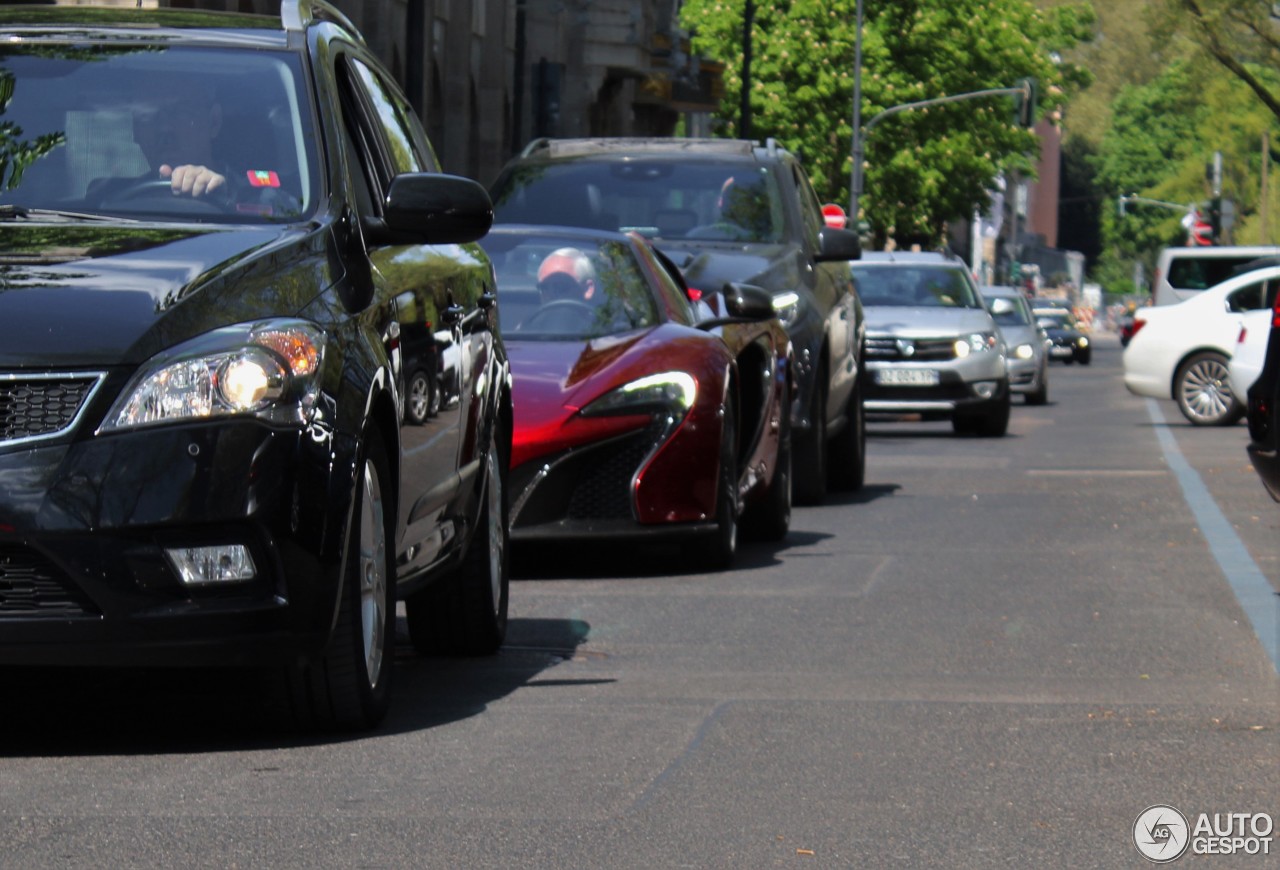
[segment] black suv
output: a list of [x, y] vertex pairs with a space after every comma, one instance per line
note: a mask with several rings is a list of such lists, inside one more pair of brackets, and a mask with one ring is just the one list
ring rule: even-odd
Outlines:
[[491, 188], [497, 222], [555, 224], [641, 232], [677, 264], [691, 287], [704, 294], [720, 293], [731, 281], [767, 288], [795, 349], [794, 480], [796, 501], [807, 503], [821, 502], [828, 485], [851, 491], [862, 486], [865, 468], [865, 430], [859, 381], [863, 335], [862, 311], [850, 277], [849, 261], [860, 257], [859, 239], [853, 232], [825, 227], [820, 204], [798, 160], [771, 140], [763, 145], [736, 139], [620, 139], [536, 140], [506, 166]]
[[[286, 0], [279, 18], [178, 10], [28, 6], [0, 9], [0, 218], [6, 225], [0, 248], [0, 665], [209, 665], [266, 668], [303, 725], [353, 729], [373, 726], [387, 710], [397, 597], [406, 598], [412, 643], [421, 650], [491, 652], [503, 641], [507, 608], [506, 474], [511, 434], [509, 371], [495, 323], [494, 270], [477, 244], [493, 220], [487, 192], [473, 181], [441, 174], [421, 126], [389, 74], [342, 15], [323, 3]], [[462, 400], [419, 426], [404, 426], [405, 376], [400, 324], [428, 322], [449, 331], [462, 349]]]

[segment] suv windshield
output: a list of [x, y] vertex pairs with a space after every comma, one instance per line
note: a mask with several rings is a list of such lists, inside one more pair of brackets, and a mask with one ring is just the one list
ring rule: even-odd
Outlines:
[[[1001, 326], [1028, 326], [1031, 322], [1031, 313], [1026, 300], [1020, 297], [998, 296], [987, 297], [988, 309], [996, 323]], [[997, 301], [1008, 304], [997, 304]]]
[[785, 214], [777, 182], [767, 169], [746, 163], [720, 162], [622, 160], [566, 162], [554, 165], [528, 165], [517, 168], [512, 176], [499, 182], [495, 200], [495, 220], [504, 223], [550, 224], [637, 232], [650, 238], [763, 243], [777, 243], [785, 237]]
[[[113, 46], [38, 45], [0, 49], [0, 203], [11, 217], [38, 210], [182, 221], [268, 222], [297, 220], [315, 208], [316, 138], [300, 79], [299, 59], [291, 53], [145, 45]], [[204, 166], [224, 180], [202, 195], [174, 195], [168, 175], [175, 166]]]
[[981, 307], [965, 275], [956, 268], [921, 266], [864, 267], [854, 265], [853, 274], [864, 305], [883, 306], [963, 307], [968, 308]]

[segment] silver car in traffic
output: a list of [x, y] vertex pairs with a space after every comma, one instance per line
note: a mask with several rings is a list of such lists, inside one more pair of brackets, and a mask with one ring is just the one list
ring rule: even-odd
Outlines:
[[864, 397], [866, 413], [918, 414], [924, 419], [950, 419], [956, 433], [999, 437], [1006, 434], [1011, 407], [1004, 341], [963, 261], [951, 255], [919, 252], [866, 252], [851, 267], [864, 309], [866, 332]]
[[1048, 336], [1038, 325], [1026, 297], [1018, 288], [1006, 286], [983, 286], [980, 291], [989, 311], [1001, 332], [1007, 349], [1007, 365], [1011, 392], [1022, 395], [1027, 405], [1044, 405], [1048, 397]]

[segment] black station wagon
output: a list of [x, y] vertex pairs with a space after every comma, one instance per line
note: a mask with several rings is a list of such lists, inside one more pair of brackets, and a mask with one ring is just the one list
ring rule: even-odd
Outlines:
[[[488, 194], [475, 181], [442, 174], [421, 125], [391, 77], [343, 15], [324, 3], [286, 0], [279, 18], [182, 10], [32, 6], [0, 8], [0, 474], [0, 665], [242, 666], [269, 670], [304, 726], [348, 729], [371, 728], [387, 710], [397, 599], [405, 599], [411, 642], [421, 651], [486, 654], [504, 640], [508, 590], [506, 476], [511, 440], [510, 374], [496, 326], [494, 270], [477, 244], [493, 220]], [[457, 397], [419, 425], [406, 425], [403, 329], [428, 323], [459, 349]]]

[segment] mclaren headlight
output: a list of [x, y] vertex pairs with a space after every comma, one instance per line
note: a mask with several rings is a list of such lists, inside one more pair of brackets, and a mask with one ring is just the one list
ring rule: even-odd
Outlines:
[[799, 317], [799, 308], [800, 298], [797, 293], [790, 291], [773, 296], [773, 307], [778, 320], [787, 328], [793, 326]]
[[954, 353], [957, 358], [963, 358], [973, 353], [977, 353], [996, 350], [999, 344], [996, 334], [989, 332], [980, 332], [961, 337], [954, 342]]
[[143, 365], [109, 413], [100, 431], [111, 431], [176, 422], [240, 415], [281, 423], [300, 422], [315, 400], [324, 350], [324, 335], [318, 326], [307, 321], [279, 319], [225, 327], [203, 335], [161, 353]]
[[693, 376], [685, 372], [676, 371], [657, 374], [638, 379], [615, 389], [594, 400], [581, 409], [580, 413], [586, 417], [653, 413], [665, 413], [681, 419], [686, 414], [696, 399], [697, 385]]
[[1025, 343], [1017, 346], [1014, 350], [1013, 355], [1018, 359], [1026, 360], [1034, 358], [1034, 349], [1031, 344]]

